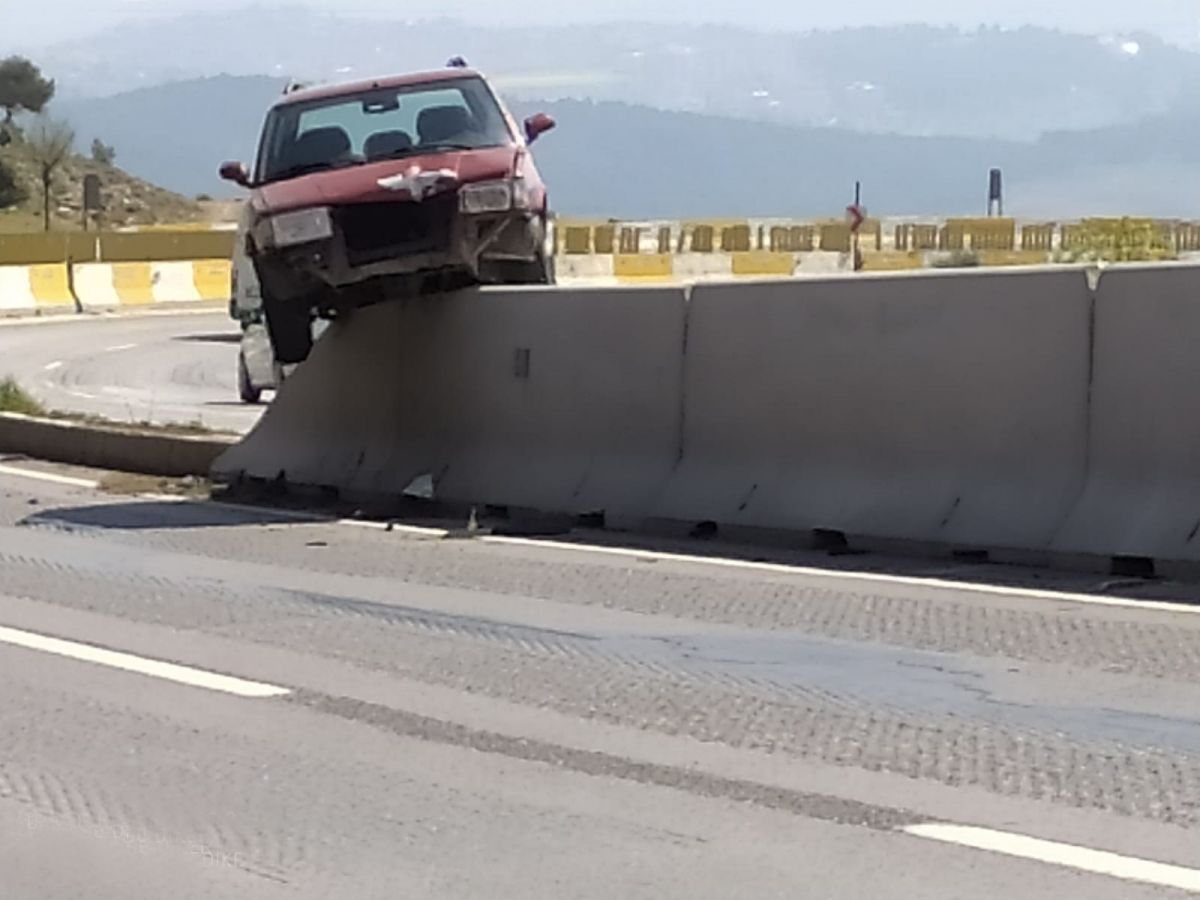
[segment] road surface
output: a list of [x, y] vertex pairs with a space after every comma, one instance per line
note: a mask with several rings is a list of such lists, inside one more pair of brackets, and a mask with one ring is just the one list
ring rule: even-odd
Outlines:
[[[0, 862], [6, 900], [74, 898], [613, 898], [1077, 898], [1124, 900], [1200, 895], [1200, 607], [1111, 600], [1112, 593], [1188, 594], [1186, 587], [1124, 585], [1049, 573], [910, 567], [898, 576], [881, 560], [795, 556], [790, 563], [748, 562], [610, 545], [576, 544], [323, 520], [314, 516], [98, 493], [89, 476], [11, 459], [0, 463]], [[995, 588], [955, 580], [969, 572], [1009, 582]], [[1078, 591], [1108, 588], [1107, 595], [1059, 594], [1036, 585]]]
[[0, 320], [0, 378], [11, 375], [50, 409], [98, 416], [122, 422], [153, 422], [157, 424], [200, 424], [211, 429], [245, 433], [260, 417], [263, 407], [243, 405], [238, 398], [236, 366], [240, 330], [224, 311], [133, 316], [79, 317], [39, 320]]

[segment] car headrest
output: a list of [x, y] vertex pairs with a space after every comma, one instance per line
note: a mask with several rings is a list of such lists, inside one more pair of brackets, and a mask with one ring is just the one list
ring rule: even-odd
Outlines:
[[295, 144], [292, 154], [295, 165], [303, 165], [328, 163], [351, 150], [351, 144], [348, 134], [340, 127], [333, 126], [313, 129], [302, 134]]
[[424, 109], [418, 117], [417, 128], [421, 143], [432, 144], [446, 141], [471, 128], [471, 117], [468, 110], [461, 106], [441, 106]]
[[363, 152], [368, 161], [372, 161], [386, 158], [407, 150], [413, 146], [413, 140], [408, 133], [400, 130], [376, 132], [368, 137], [364, 144]]

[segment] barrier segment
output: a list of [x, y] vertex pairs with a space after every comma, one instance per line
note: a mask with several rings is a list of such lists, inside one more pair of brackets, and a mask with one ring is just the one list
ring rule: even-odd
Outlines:
[[101, 311], [129, 307], [143, 307], [162, 304], [227, 301], [229, 297], [231, 262], [224, 260], [211, 260], [144, 263], [89, 263], [73, 266], [73, 276], [80, 307], [83, 311]]
[[194, 288], [201, 301], [228, 301], [230, 297], [232, 262], [228, 259], [206, 259], [191, 262]]
[[196, 287], [193, 262], [161, 262], [151, 264], [151, 302], [160, 303], [199, 302], [201, 297]]
[[1166, 561], [1200, 562], [1200, 419], [1195, 415], [1197, 388], [1200, 382], [1200, 267], [1162, 264], [1107, 268], [1100, 277], [1095, 310], [1094, 379], [1092, 384], [1090, 462], [1085, 493], [1054, 543], [1057, 550], [1115, 556], [1134, 556]]
[[33, 294], [27, 266], [0, 266], [0, 313], [8, 314], [21, 313], [33, 313], [36, 309], [36, 300]]
[[281, 472], [289, 482], [335, 487], [355, 494], [398, 495], [419, 475], [432, 475], [438, 499], [575, 512], [605, 510], [618, 519], [643, 517], [678, 457], [682, 353], [686, 300], [683, 287], [472, 290], [376, 305], [332, 326], [317, 343], [309, 360], [289, 378], [253, 433], [217, 461], [213, 474], [227, 480], [243, 474], [274, 480]]
[[794, 531], [829, 529], [854, 535], [990, 547], [1047, 548], [1082, 488], [1086, 455], [1089, 289], [1082, 269], [1038, 272], [938, 273], [702, 285], [692, 288], [685, 363], [683, 454], [680, 466], [655, 505], [655, 518]]
[[115, 308], [121, 304], [114, 282], [114, 274], [111, 265], [94, 263], [78, 264], [73, 267], [73, 278], [76, 292], [82, 311], [97, 311]]
[[146, 306], [155, 303], [153, 265], [150, 263], [128, 262], [126, 263], [115, 263], [110, 266], [114, 290], [120, 306]]
[[28, 266], [0, 266], [0, 314], [32, 314], [40, 312], [71, 311], [75, 310], [75, 300], [71, 293], [66, 266], [47, 264]]
[[69, 271], [65, 264], [44, 264], [29, 267], [29, 282], [38, 309], [49, 311], [75, 311], [76, 301], [71, 291]]

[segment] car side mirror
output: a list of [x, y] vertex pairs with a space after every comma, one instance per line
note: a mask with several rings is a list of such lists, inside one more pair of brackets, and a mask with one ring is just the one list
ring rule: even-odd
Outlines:
[[220, 177], [224, 180], [229, 181], [244, 187], [250, 187], [250, 176], [246, 167], [243, 163], [235, 161], [227, 161], [220, 166], [219, 171]]
[[556, 127], [556, 122], [550, 115], [543, 113], [539, 113], [525, 120], [524, 126], [527, 143], [533, 143], [539, 137], [546, 132], [551, 130]]

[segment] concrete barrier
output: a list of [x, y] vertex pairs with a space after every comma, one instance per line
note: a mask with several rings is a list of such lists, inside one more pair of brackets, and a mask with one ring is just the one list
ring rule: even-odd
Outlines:
[[684, 452], [680, 466], [654, 508], [657, 518], [791, 531], [832, 530], [845, 534], [992, 548], [1047, 548], [1082, 489], [1086, 446], [1090, 294], [1083, 270], [915, 274], [695, 286], [691, 293], [684, 385]]
[[28, 266], [0, 266], [0, 314], [30, 314], [36, 311], [36, 302], [29, 279]]
[[1090, 452], [1086, 492], [1054, 543], [1057, 550], [1114, 556], [1137, 556], [1162, 561], [1200, 562], [1200, 418], [1196, 414], [1200, 373], [1200, 266], [1149, 265], [1107, 268], [1100, 280], [1095, 312], [1094, 373], [1091, 396]]
[[89, 263], [73, 266], [74, 282], [81, 309], [88, 312], [153, 306], [159, 304], [211, 302], [225, 302], [229, 299], [231, 262], [224, 260], [192, 261]]
[[217, 457], [231, 446], [236, 438], [217, 435], [201, 436], [179, 435], [156, 431], [38, 418], [10, 413], [0, 413], [0, 453], [14, 453], [62, 463], [168, 477], [205, 476]]
[[748, 277], [752, 278], [824, 275], [850, 271], [850, 262], [847, 255], [820, 251], [797, 253], [778, 253], [767, 251], [749, 251], [741, 253], [710, 253], [599, 255], [563, 255], [556, 258], [557, 274], [561, 283], [589, 282], [602, 285], [617, 284], [646, 284], [652, 282], [687, 283]]
[[151, 292], [152, 302], [159, 303], [200, 302], [201, 298], [196, 286], [192, 262], [176, 262], [160, 262], [151, 264]]
[[59, 264], [40, 264], [27, 266], [0, 266], [0, 314], [33, 314], [51, 312], [72, 312], [76, 310], [76, 303], [71, 291], [67, 267]]
[[336, 488], [351, 494], [398, 495], [419, 475], [432, 475], [439, 500], [498, 504], [564, 512], [608, 511], [615, 519], [642, 517], [679, 456], [681, 370], [686, 298], [683, 288], [508, 289], [464, 292], [384, 304], [363, 310], [330, 328], [306, 363], [287, 381], [256, 429], [216, 463], [213, 474], [227, 481], [242, 475]]

